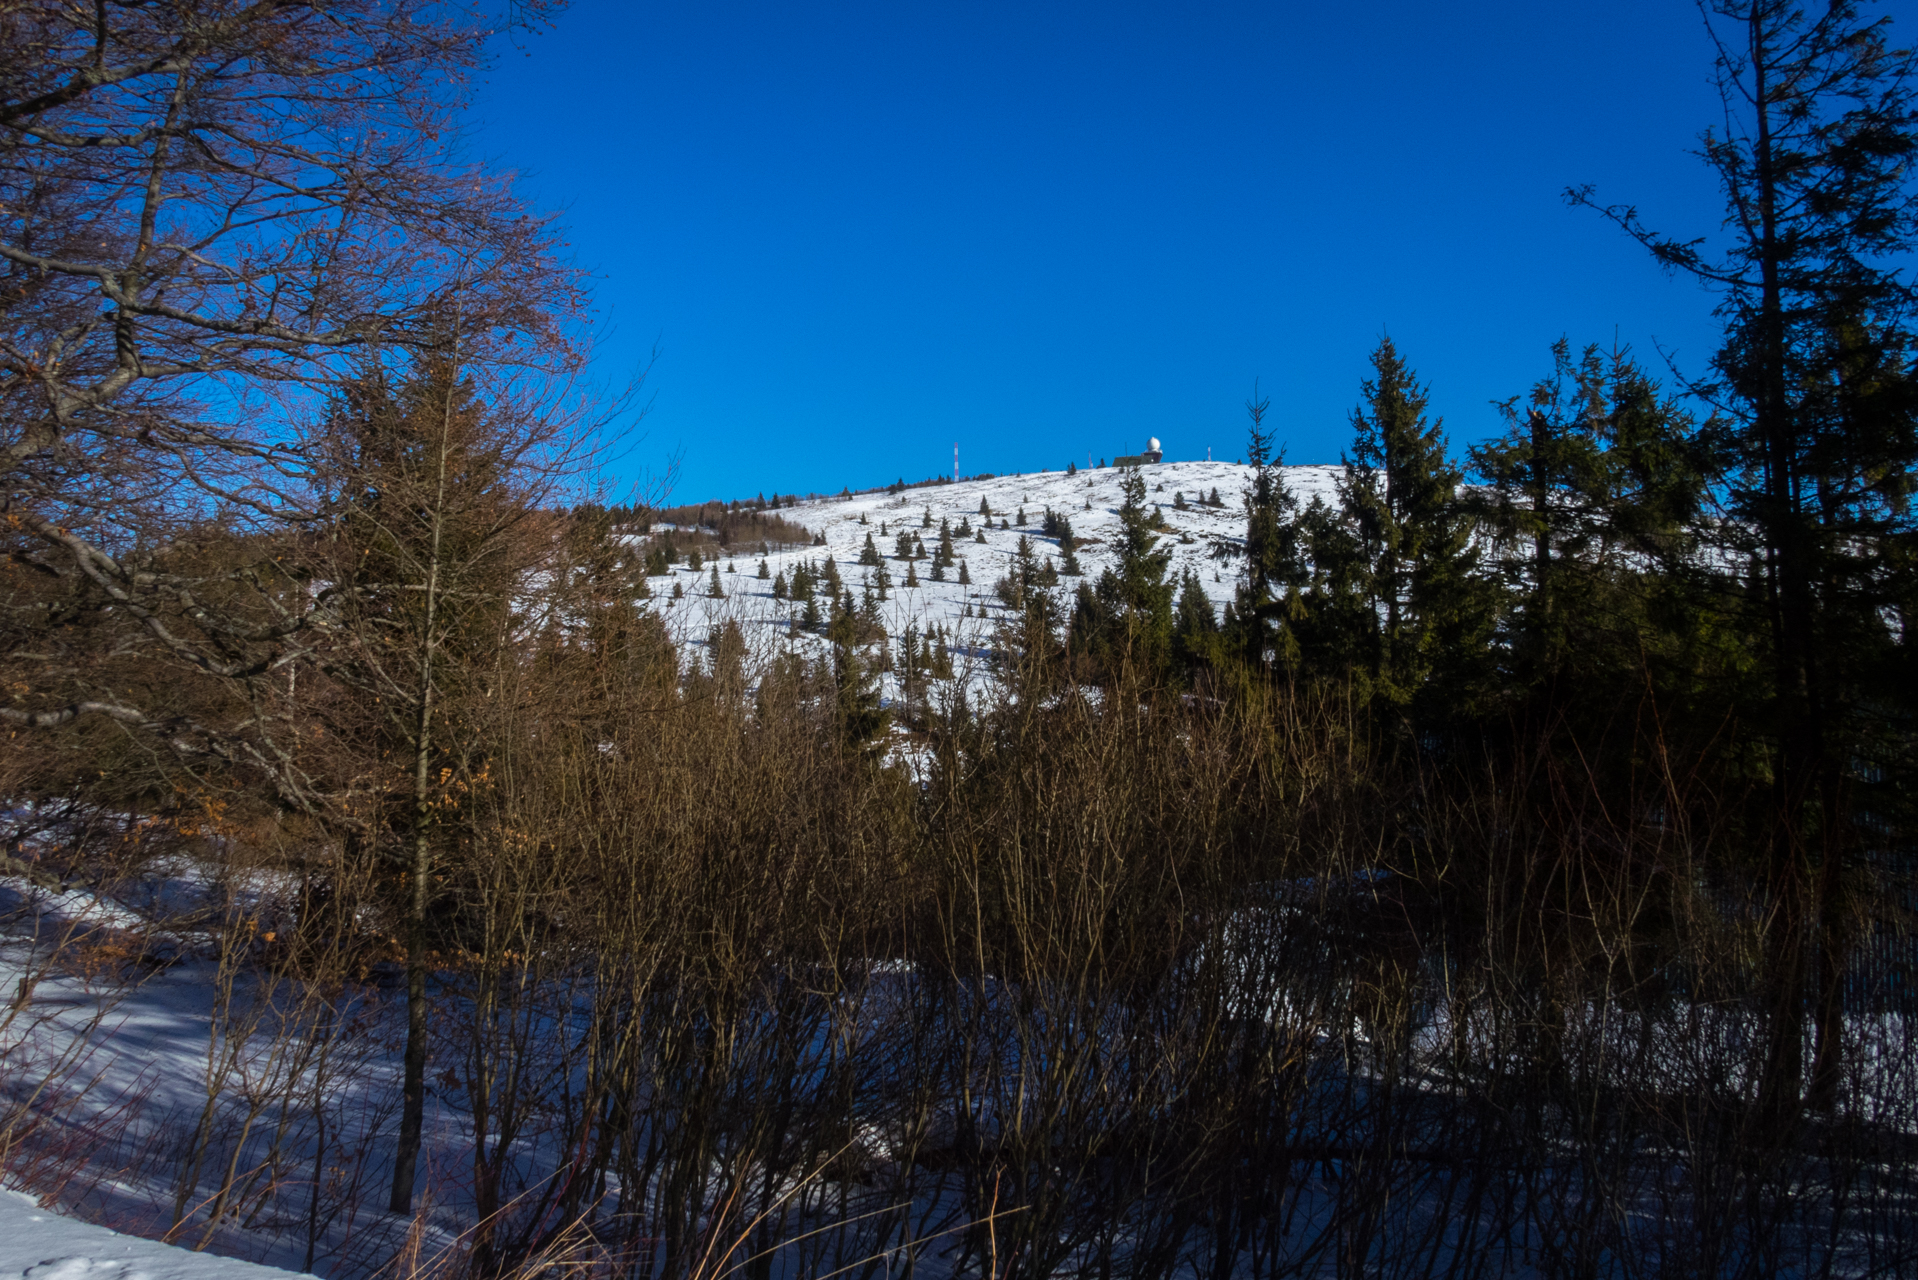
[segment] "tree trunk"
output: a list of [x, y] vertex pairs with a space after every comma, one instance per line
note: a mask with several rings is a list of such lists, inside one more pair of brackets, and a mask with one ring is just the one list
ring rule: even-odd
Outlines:
[[[409, 1214], [423, 1127], [424, 1085], [427, 1053], [426, 918], [430, 878], [430, 828], [434, 820], [431, 787], [432, 718], [435, 711], [435, 662], [446, 510], [448, 458], [457, 373], [449, 379], [439, 444], [425, 590], [413, 785], [413, 841], [407, 947], [407, 1033], [403, 1063], [402, 1113], [389, 1207], [396, 1214]], [[454, 322], [454, 371], [458, 369], [457, 309]]]
[[[403, 1060], [402, 1111], [389, 1207], [396, 1214], [409, 1214], [422, 1135], [427, 1026], [425, 921], [430, 872], [429, 803], [432, 698], [431, 645], [429, 640], [422, 682], [415, 757], [415, 804], [407, 946], [407, 1032]], [[427, 601], [429, 634], [433, 619], [437, 572], [430, 575]]]
[[1754, 5], [1748, 21], [1754, 84], [1754, 153], [1761, 279], [1759, 327], [1760, 361], [1756, 428], [1763, 443], [1767, 511], [1760, 531], [1766, 548], [1768, 612], [1773, 644], [1773, 703], [1779, 755], [1772, 783], [1768, 868], [1777, 907], [1769, 991], [1769, 1042], [1759, 1097], [1760, 1113], [1780, 1121], [1795, 1118], [1801, 1098], [1810, 892], [1803, 841], [1809, 784], [1817, 772], [1820, 742], [1811, 696], [1812, 579], [1796, 489], [1796, 432], [1789, 401], [1785, 322], [1780, 271], [1783, 249], [1778, 240], [1778, 178], [1769, 99], [1768, 11]]

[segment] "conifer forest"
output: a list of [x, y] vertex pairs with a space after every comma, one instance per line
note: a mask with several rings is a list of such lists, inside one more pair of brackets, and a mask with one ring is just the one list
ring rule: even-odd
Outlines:
[[0, 0], [0, 837], [0, 1183], [59, 1213], [183, 1247], [325, 1276], [820, 1280], [1277, 1280], [1281, 1277], [1895, 1277], [1918, 1274], [1918, 433], [1918, 64], [1885, 9], [1859, 0], [1712, 0], [1697, 74], [1715, 74], [1724, 114], [1695, 122], [1723, 225], [1655, 225], [1616, 193], [1570, 188], [1562, 214], [1594, 237], [1623, 237], [1714, 300], [1718, 344], [1697, 372], [1592, 335], [1545, 336], [1494, 437], [1458, 446], [1427, 402], [1439, 370], [1381, 336], [1336, 462], [1287, 460], [1287, 405], [1251, 390], [1237, 462], [1097, 466], [697, 502], [664, 480], [620, 488], [638, 397], [591, 381], [593, 281], [505, 178], [448, 143], [490, 45], [550, 8], [396, 0]]

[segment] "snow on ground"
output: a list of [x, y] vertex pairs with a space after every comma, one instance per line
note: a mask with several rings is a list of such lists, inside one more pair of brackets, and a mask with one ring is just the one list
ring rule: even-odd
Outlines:
[[[235, 948], [222, 964], [204, 919], [185, 933], [164, 928], [184, 910], [257, 900], [274, 878], [241, 876], [214, 886], [191, 872], [152, 883], [121, 885], [111, 898], [78, 886], [56, 891], [15, 876], [0, 877], [0, 987], [17, 996], [0, 1019], [0, 1140], [9, 1145], [6, 1191], [0, 1193], [0, 1280], [121, 1280], [284, 1275], [305, 1265], [326, 1274], [364, 1274], [397, 1250], [410, 1224], [374, 1209], [386, 1173], [376, 1157], [391, 1144], [400, 1028], [391, 1002], [371, 985], [329, 995], [268, 977]], [[460, 1135], [442, 1107], [430, 1106], [425, 1195], [441, 1195], [440, 1171], [456, 1166]], [[156, 1242], [175, 1221], [181, 1154], [195, 1144], [206, 1153], [188, 1194], [179, 1248]], [[243, 1151], [229, 1216], [210, 1229], [204, 1219], [229, 1155]], [[464, 1205], [445, 1195], [421, 1242], [440, 1249], [455, 1239]], [[297, 1172], [314, 1164], [313, 1123], [323, 1113], [328, 1178], [317, 1197]], [[317, 1017], [328, 1062], [287, 1062], [288, 1045], [312, 1032]], [[291, 1097], [291, 1109], [248, 1110], [247, 1099]], [[368, 1145], [377, 1156], [361, 1163], [344, 1158], [351, 1142]], [[260, 1264], [215, 1259], [214, 1254], [254, 1259]], [[336, 1014], [323, 1019], [319, 1000], [322, 996]]]
[[[790, 576], [801, 563], [822, 564], [829, 554], [856, 599], [876, 571], [857, 562], [869, 534], [893, 582], [890, 598], [880, 606], [895, 650], [907, 628], [940, 625], [958, 642], [952, 647], [956, 674], [967, 685], [984, 686], [992, 631], [1004, 609], [992, 588], [1009, 570], [1023, 535], [1040, 563], [1062, 559], [1056, 540], [1039, 532], [1047, 508], [1067, 517], [1076, 538], [1083, 579], [1061, 578], [1059, 590], [1068, 603], [1078, 581], [1091, 581], [1115, 561], [1113, 543], [1120, 529], [1121, 469], [1105, 467], [1077, 472], [1043, 471], [911, 488], [897, 495], [881, 491], [808, 500], [777, 514], [826, 538], [826, 545], [796, 548], [766, 556], [770, 574]], [[1241, 499], [1253, 469], [1239, 463], [1196, 461], [1141, 466], [1149, 503], [1159, 507], [1169, 528], [1159, 545], [1173, 554], [1168, 576], [1176, 583], [1190, 569], [1196, 572], [1217, 613], [1234, 597], [1236, 566], [1212, 555], [1218, 541], [1240, 542], [1245, 524]], [[755, 577], [760, 556], [743, 548], [720, 568], [724, 599], [709, 598], [711, 563], [696, 572], [679, 563], [672, 570], [686, 597], [673, 601], [667, 579], [650, 579], [656, 605], [680, 641], [700, 646], [728, 620], [737, 620], [756, 654], [787, 648], [809, 658], [825, 654], [825, 641], [794, 625], [804, 606], [773, 599], [772, 580]], [[930, 557], [915, 562], [919, 586], [904, 588], [907, 564], [893, 555], [899, 532], [910, 531], [936, 550], [941, 519], [982, 529], [981, 500], [994, 512], [984, 543], [954, 536], [955, 553], [968, 566], [969, 586], [958, 583], [956, 566], [942, 583], [930, 580]], [[1336, 466], [1283, 467], [1285, 482], [1303, 506], [1316, 496], [1335, 501]], [[888, 674], [882, 692], [888, 701], [898, 696], [897, 679]], [[1222, 506], [1200, 505], [1216, 488]], [[1186, 510], [1174, 508], [1176, 494], [1184, 494]]]
[[36, 1197], [19, 1191], [0, 1191], [0, 1280], [267, 1280], [292, 1274], [282, 1270], [126, 1235], [42, 1209]]

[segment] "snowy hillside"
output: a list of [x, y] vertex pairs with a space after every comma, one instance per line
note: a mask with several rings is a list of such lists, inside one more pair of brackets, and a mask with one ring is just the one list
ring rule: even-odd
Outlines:
[[[1002, 607], [992, 586], [1007, 574], [1022, 536], [1030, 540], [1036, 558], [1060, 563], [1058, 542], [1040, 533], [1047, 508], [1069, 519], [1085, 580], [1092, 580], [1113, 561], [1112, 542], [1119, 529], [1121, 470], [1107, 467], [1078, 472], [1044, 471], [887, 492], [810, 500], [778, 514], [826, 538], [824, 547], [798, 548], [766, 556], [770, 574], [790, 576], [803, 563], [821, 564], [829, 554], [857, 599], [876, 571], [857, 563], [868, 535], [883, 557], [892, 585], [889, 599], [879, 606], [894, 644], [909, 629], [939, 625], [956, 638], [955, 660], [973, 659], [961, 678], [985, 679], [980, 659]], [[1196, 461], [1152, 464], [1141, 467], [1149, 501], [1160, 509], [1169, 528], [1159, 545], [1172, 552], [1171, 580], [1194, 569], [1217, 611], [1233, 598], [1235, 568], [1210, 554], [1215, 540], [1242, 537], [1244, 520], [1241, 499], [1252, 469], [1237, 463]], [[794, 626], [801, 607], [773, 596], [773, 581], [756, 577], [759, 555], [742, 554], [721, 563], [722, 599], [710, 598], [711, 568], [672, 567], [686, 597], [674, 601], [665, 579], [651, 579], [656, 601], [680, 641], [698, 646], [728, 620], [738, 621], [751, 648], [760, 654], [787, 647], [811, 657], [824, 652], [825, 641]], [[955, 537], [954, 551], [968, 569], [969, 584], [958, 583], [956, 567], [942, 583], [930, 580], [930, 560], [916, 561], [917, 587], [904, 587], [908, 564], [895, 555], [897, 536], [908, 530], [934, 549], [942, 520], [984, 532], [984, 541]], [[1335, 466], [1284, 467], [1286, 483], [1301, 502], [1334, 498]], [[1059, 590], [1069, 596], [1079, 579], [1062, 578]], [[980, 516], [982, 500], [993, 512], [990, 528]], [[888, 675], [884, 696], [895, 696], [895, 681]], [[1222, 505], [1202, 504], [1216, 489]], [[1175, 507], [1175, 496], [1184, 495], [1185, 509]]]

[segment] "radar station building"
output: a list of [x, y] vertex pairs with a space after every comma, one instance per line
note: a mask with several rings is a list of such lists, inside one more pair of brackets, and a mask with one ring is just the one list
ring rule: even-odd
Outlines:
[[1163, 457], [1160, 440], [1155, 437], [1149, 439], [1145, 450], [1139, 454], [1114, 457], [1112, 465], [1116, 467], [1138, 466], [1159, 463]]

